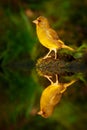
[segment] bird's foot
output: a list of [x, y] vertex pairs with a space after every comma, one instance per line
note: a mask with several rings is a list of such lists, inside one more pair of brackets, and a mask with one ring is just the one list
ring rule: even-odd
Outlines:
[[45, 59], [46, 59], [51, 57], [50, 52], [51, 54], [51, 50], [46, 54], [47, 55], [42, 58]]
[[56, 73], [56, 82], [54, 83], [58, 84], [58, 75]]
[[51, 58], [51, 56], [49, 55], [47, 55], [42, 58], [44, 59]]
[[44, 77], [48, 79], [51, 83], [52, 85], [53, 83], [52, 79], [51, 81], [52, 76], [44, 75]]

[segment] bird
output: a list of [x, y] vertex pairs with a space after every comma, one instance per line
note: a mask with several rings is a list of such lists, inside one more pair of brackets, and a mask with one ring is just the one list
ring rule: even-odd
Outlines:
[[55, 52], [55, 60], [57, 57], [57, 50], [63, 48], [69, 49], [69, 50], [73, 51], [74, 49], [64, 44], [65, 43], [61, 40], [60, 39], [56, 31], [50, 27], [50, 25], [47, 18], [43, 16], [40, 16], [34, 20], [33, 19], [33, 23], [37, 24], [36, 25], [36, 30], [38, 38], [41, 44], [45, 47], [49, 49], [49, 51], [45, 57], [43, 58], [45, 59], [51, 56], [48, 55], [52, 52], [50, 51], [53, 51]]
[[71, 80], [69, 83], [59, 83], [58, 79], [58, 75], [56, 73], [56, 82], [54, 82], [49, 78], [51, 77], [46, 76], [47, 78], [51, 83], [49, 86], [44, 89], [41, 95], [40, 102], [40, 110], [37, 114], [45, 118], [47, 118], [51, 116], [53, 112], [55, 107], [59, 102], [61, 98], [63, 93], [64, 93], [67, 88], [68, 87], [74, 83], [75, 81], [76, 83], [76, 79]]

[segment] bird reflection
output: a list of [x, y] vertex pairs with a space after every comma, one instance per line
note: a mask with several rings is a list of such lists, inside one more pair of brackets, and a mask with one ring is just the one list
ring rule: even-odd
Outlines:
[[51, 84], [43, 90], [40, 100], [40, 112], [39, 110], [38, 114], [45, 118], [47, 118], [51, 116], [53, 112], [55, 107], [59, 102], [61, 98], [63, 93], [64, 93], [67, 88], [68, 87], [74, 83], [75, 82], [77, 81], [75, 80], [73, 80], [68, 83], [59, 83], [58, 79], [58, 75], [56, 73], [56, 82], [54, 82], [50, 79], [52, 78], [46, 75], [44, 75], [50, 82]]

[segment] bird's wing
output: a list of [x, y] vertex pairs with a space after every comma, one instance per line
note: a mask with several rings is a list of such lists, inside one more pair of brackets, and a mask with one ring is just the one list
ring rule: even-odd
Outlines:
[[50, 102], [53, 106], [57, 104], [57, 102], [58, 104], [62, 96], [62, 94], [60, 93], [55, 93], [55, 95], [50, 99], [51, 101]]
[[59, 40], [58, 33], [57, 35], [56, 31], [50, 28], [47, 30], [47, 32], [48, 36], [53, 39], [55, 40]]

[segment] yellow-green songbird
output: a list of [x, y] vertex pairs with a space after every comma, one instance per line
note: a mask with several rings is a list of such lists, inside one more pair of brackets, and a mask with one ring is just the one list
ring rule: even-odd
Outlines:
[[48, 18], [45, 18], [44, 16], [40, 16], [35, 20], [32, 22], [36, 24], [36, 29], [37, 35], [39, 40], [42, 45], [49, 49], [49, 50], [48, 54], [43, 58], [47, 58], [52, 50], [55, 52], [55, 60], [57, 57], [57, 50], [62, 48], [66, 48], [70, 50], [74, 50], [74, 49], [64, 44], [64, 42], [60, 40], [56, 32], [56, 31], [51, 28], [47, 19]]
[[64, 93], [67, 88], [68, 87], [76, 81], [77, 80], [73, 80], [68, 83], [58, 83], [58, 79], [56, 74], [56, 82], [54, 83], [50, 80], [52, 79], [48, 79], [51, 81], [51, 85], [50, 85], [46, 88], [43, 90], [40, 100], [40, 112], [39, 110], [38, 114], [45, 118], [47, 118], [51, 116], [53, 112], [55, 107], [59, 102], [61, 98], [63, 91]]

